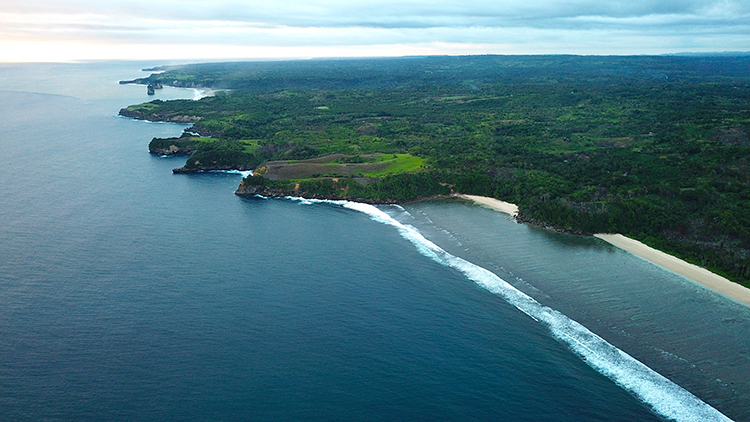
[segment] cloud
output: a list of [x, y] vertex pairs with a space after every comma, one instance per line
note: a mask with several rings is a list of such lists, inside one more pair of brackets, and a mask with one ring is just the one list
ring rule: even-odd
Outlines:
[[95, 2], [80, 0], [38, 0], [34, 1], [0, 0], [0, 43], [63, 42], [106, 45], [204, 45], [250, 47], [295, 47], [338, 46], [342, 48], [395, 45], [432, 46], [465, 44], [468, 52], [476, 46], [493, 46], [513, 52], [600, 54], [630, 52], [705, 51], [750, 50], [750, 2], [743, 0], [691, 0], [679, 1], [645, 0], [611, 1], [575, 0], [435, 1], [357, 0], [310, 1], [280, 0], [244, 1], [234, 0], [102, 0]]
[[1, 2], [3, 11], [38, 14], [102, 15], [118, 18], [153, 19], [183, 21], [228, 21], [265, 24], [279, 26], [346, 27], [358, 26], [395, 27], [454, 27], [487, 26], [492, 27], [513, 25], [534, 26], [541, 22], [551, 22], [585, 16], [620, 19], [653, 16], [666, 16], [723, 17], [728, 20], [742, 19], [750, 14], [750, 2], [743, 0], [693, 0], [675, 1], [653, 0], [506, 0], [502, 1], [450, 0], [437, 2], [420, 0], [402, 1], [391, 0], [309, 1], [281, 0], [243, 1], [233, 0], [136, 0], [124, 1], [100, 0], [96, 2], [77, 0], [60, 1], [40, 0], [32, 1], [5, 0]]

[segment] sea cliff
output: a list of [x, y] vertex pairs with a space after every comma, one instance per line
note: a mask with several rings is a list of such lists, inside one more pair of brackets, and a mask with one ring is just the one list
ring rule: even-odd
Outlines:
[[300, 188], [299, 184], [290, 185], [289, 187], [283, 187], [269, 186], [258, 182], [259, 177], [247, 177], [242, 180], [235, 194], [242, 197], [251, 197], [260, 196], [268, 198], [274, 198], [295, 197], [308, 199], [329, 200], [346, 200], [374, 204], [395, 204], [400, 202], [392, 199], [382, 199], [364, 198], [345, 194], [341, 195], [330, 193], [323, 194], [306, 191]]
[[144, 120], [154, 122], [163, 122], [185, 124], [192, 124], [202, 119], [201, 117], [192, 115], [163, 115], [155, 113], [150, 113], [146, 111], [129, 108], [123, 108], [118, 113], [120, 116], [127, 117], [139, 120]]

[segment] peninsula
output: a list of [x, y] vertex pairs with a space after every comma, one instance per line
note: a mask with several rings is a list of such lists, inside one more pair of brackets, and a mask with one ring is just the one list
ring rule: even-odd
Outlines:
[[255, 169], [254, 175], [244, 179], [236, 193], [349, 199], [377, 203], [392, 203], [455, 194], [487, 197], [518, 205], [518, 220], [580, 234], [619, 233], [748, 286], [750, 277], [750, 151], [750, 57], [725, 56], [687, 57], [653, 56], [622, 57], [542, 56], [468, 56], [274, 62], [220, 63], [180, 66], [131, 82], [214, 89], [217, 95], [196, 101], [154, 101], [122, 109], [121, 115], [148, 120], [193, 123], [181, 138], [151, 140], [152, 154], [188, 154], [187, 163], [175, 172], [195, 172], [218, 169]]

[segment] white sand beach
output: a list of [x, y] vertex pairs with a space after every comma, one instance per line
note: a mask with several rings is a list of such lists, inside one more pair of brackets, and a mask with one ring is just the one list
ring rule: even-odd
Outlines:
[[517, 205], [499, 200], [494, 198], [486, 197], [482, 196], [461, 194], [456, 194], [455, 196], [483, 205], [496, 210], [510, 215], [514, 217], [518, 215], [519, 210]]
[[[750, 306], [750, 289], [700, 267], [648, 246], [638, 241], [619, 234], [595, 234], [594, 236], [652, 263], [684, 277], [692, 281], [722, 294], [738, 302]], [[509, 203], [492, 198], [474, 195], [456, 194], [455, 196], [483, 205], [515, 217], [518, 213], [518, 207], [514, 204]]]
[[720, 293], [740, 303], [750, 305], [750, 289], [736, 283], [696, 265], [689, 263], [620, 234], [595, 234], [594, 236], [635, 255], [695, 282]]

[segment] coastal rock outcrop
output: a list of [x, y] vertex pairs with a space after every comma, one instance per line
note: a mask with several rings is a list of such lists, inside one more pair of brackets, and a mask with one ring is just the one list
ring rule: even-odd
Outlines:
[[150, 146], [148, 151], [152, 154], [162, 156], [190, 156], [197, 148], [193, 145], [179, 145], [176, 143], [163, 148]]
[[144, 120], [154, 122], [164, 122], [184, 124], [192, 124], [201, 120], [201, 117], [189, 115], [172, 115], [166, 116], [153, 113], [148, 113], [138, 110], [134, 110], [123, 108], [118, 113], [120, 116], [132, 118], [138, 120]]
[[153, 87], [153, 89], [161, 89], [165, 84], [168, 86], [180, 88], [211, 88], [211, 84], [205, 84], [193, 81], [174, 80], [168, 81], [161, 81], [157, 79], [153, 79], [152, 77], [148, 77], [144, 78], [138, 78], [130, 80], [122, 80], [118, 83], [122, 85], [129, 84], [149, 85]]
[[277, 198], [292, 197], [309, 199], [328, 200], [346, 200], [374, 204], [395, 204], [399, 201], [391, 200], [378, 200], [366, 198], [362, 198], [347, 196], [333, 195], [331, 194], [323, 195], [307, 192], [299, 189], [298, 185], [291, 189], [285, 189], [267, 186], [262, 184], [248, 183], [249, 178], [244, 178], [235, 192], [236, 196], [249, 197], [262, 196], [268, 198]]
[[173, 174], [189, 174], [206, 172], [211, 171], [231, 171], [229, 170], [247, 171], [251, 170], [251, 166], [243, 165], [221, 166], [214, 165], [203, 167], [204, 166], [190, 167], [182, 167], [176, 168], [172, 170]]

